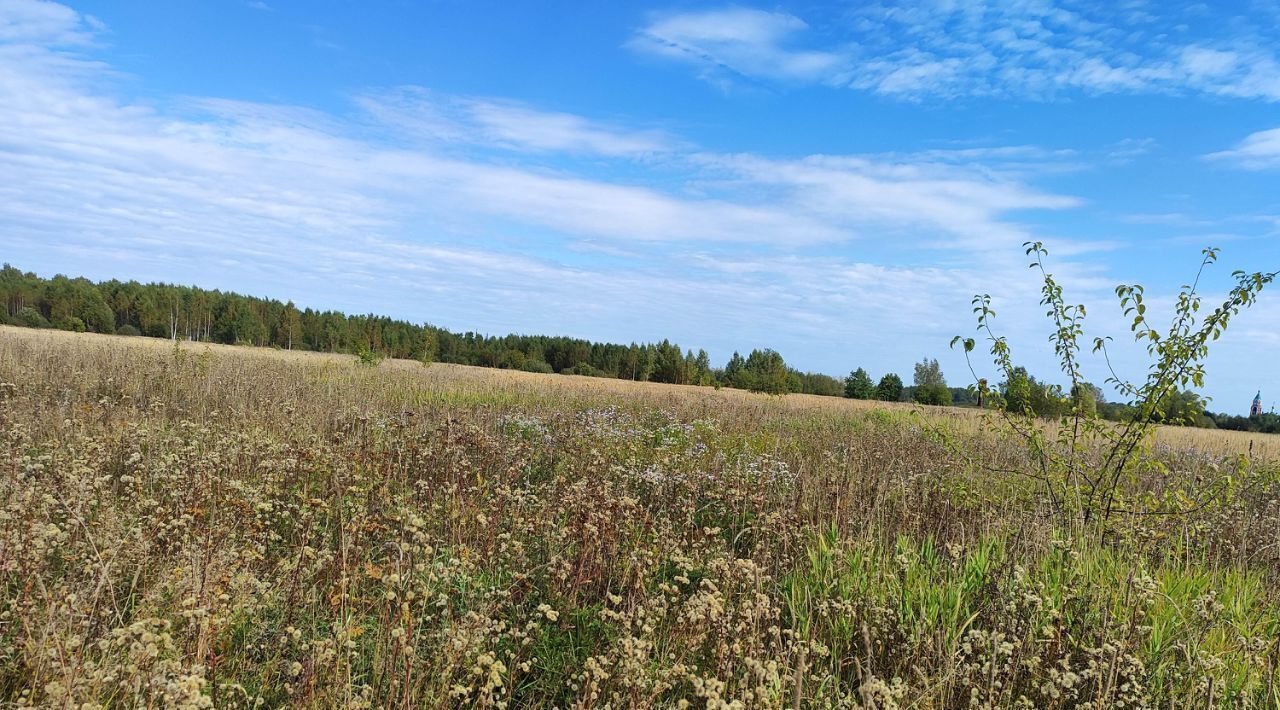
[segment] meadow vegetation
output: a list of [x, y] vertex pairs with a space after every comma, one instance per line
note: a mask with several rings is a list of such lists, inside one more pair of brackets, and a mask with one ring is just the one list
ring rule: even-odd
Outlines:
[[1270, 435], [1162, 428], [1118, 485], [1129, 510], [1094, 535], [1045, 511], [1031, 451], [967, 410], [798, 395], [774, 397], [743, 392], [367, 358], [0, 327], [0, 704], [38, 707], [940, 708], [1280, 707], [1280, 476]]

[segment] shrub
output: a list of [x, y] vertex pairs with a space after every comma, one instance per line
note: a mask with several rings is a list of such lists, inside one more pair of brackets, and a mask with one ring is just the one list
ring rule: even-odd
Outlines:
[[[1035, 404], [1020, 404], [1022, 410], [1011, 409], [1009, 401], [997, 402], [994, 424], [1022, 442], [1033, 464], [1032, 480], [1037, 481], [1052, 513], [1065, 523], [1081, 523], [1092, 532], [1106, 532], [1113, 514], [1168, 515], [1205, 505], [1220, 492], [1217, 487], [1173, 491], [1166, 499], [1150, 501], [1125, 496], [1122, 484], [1154, 466], [1149, 443], [1157, 422], [1201, 416], [1204, 404], [1184, 388], [1203, 385], [1210, 342], [1218, 340], [1233, 317], [1256, 302], [1258, 295], [1280, 272], [1233, 272], [1236, 283], [1219, 306], [1201, 313], [1202, 297], [1197, 289], [1204, 271], [1217, 260], [1218, 250], [1206, 247], [1195, 280], [1181, 290], [1174, 303], [1174, 314], [1167, 329], [1160, 331], [1147, 318], [1144, 288], [1139, 284], [1117, 286], [1115, 292], [1137, 342], [1145, 342], [1151, 360], [1145, 381], [1132, 382], [1117, 375], [1108, 355], [1109, 337], [1094, 337], [1093, 353], [1100, 354], [1112, 375], [1106, 382], [1131, 399], [1132, 413], [1121, 428], [1102, 421], [1096, 408], [1074, 406], [1058, 392], [1050, 395], [1054, 401], [1066, 401], [1067, 408], [1053, 437], [1035, 422]], [[1079, 392], [1087, 384], [1081, 373], [1081, 341], [1084, 337], [1085, 306], [1066, 302], [1061, 287], [1045, 267], [1047, 251], [1039, 241], [1023, 245], [1042, 278], [1042, 303], [1053, 328], [1050, 338], [1062, 372], [1070, 382], [1070, 392]], [[1026, 374], [1015, 367], [1007, 339], [994, 333], [990, 294], [973, 297], [977, 329], [988, 343], [992, 363], [1010, 384]], [[951, 345], [962, 344], [967, 359], [976, 346], [976, 339], [956, 336]]]
[[39, 328], [49, 327], [49, 323], [40, 312], [33, 308], [29, 307], [22, 307], [16, 315], [17, 320], [26, 327]]
[[135, 336], [140, 336], [141, 334], [140, 330], [134, 326], [129, 324], [126, 324], [115, 331], [118, 335], [134, 337]]
[[582, 362], [572, 367], [563, 369], [562, 374], [596, 377], [611, 377], [608, 373], [594, 367], [588, 363]]
[[549, 364], [542, 360], [538, 359], [528, 359], [523, 364], [520, 369], [527, 372], [542, 374], [554, 374], [554, 370]]
[[55, 325], [57, 329], [75, 332], [85, 332], [86, 328], [84, 321], [77, 317], [73, 316], [68, 316], [59, 320]]
[[357, 364], [368, 367], [377, 367], [386, 358], [383, 354], [369, 348], [362, 346], [355, 352]]
[[927, 384], [915, 387], [914, 400], [918, 403], [928, 405], [948, 405], [952, 403], [952, 398], [950, 390], [945, 384]]

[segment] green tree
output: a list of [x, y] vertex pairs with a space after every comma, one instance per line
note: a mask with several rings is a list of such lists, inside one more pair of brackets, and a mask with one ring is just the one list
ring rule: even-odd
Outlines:
[[[1071, 411], [1076, 402], [1075, 396], [1065, 393], [1061, 386], [1040, 381], [1028, 373], [1026, 368], [1015, 367], [1002, 385], [1003, 407], [1006, 411], [1050, 419], [1057, 418]], [[1086, 383], [1079, 383], [1076, 387], [1081, 405], [1086, 407], [1086, 411], [1097, 412], [1097, 402], [1096, 397], [1090, 407], [1086, 401], [1098, 389]]]
[[655, 347], [655, 354], [653, 371], [651, 377], [654, 381], [673, 384], [687, 384], [687, 370], [685, 357], [679, 346], [673, 344], [665, 339]]
[[1105, 403], [1105, 398], [1101, 389], [1089, 382], [1080, 382], [1072, 387], [1071, 398], [1071, 405], [1073, 409], [1081, 412], [1087, 416], [1091, 416], [1097, 413], [1100, 405]]
[[[437, 360], [439, 351], [439, 334], [436, 329], [426, 324], [423, 328], [423, 333], [422, 342], [420, 348], [416, 353], [416, 359], [424, 365], [429, 365]], [[528, 363], [528, 356], [524, 360]]]
[[744, 380], [746, 365], [746, 360], [739, 353], [735, 351], [726, 365], [723, 371], [722, 377], [726, 385], [737, 388], [747, 388]]
[[[841, 397], [844, 393], [844, 382], [832, 376], [820, 373], [792, 371], [793, 389], [790, 391], [823, 396]], [[794, 388], [797, 380], [799, 385], [798, 389]]]
[[280, 338], [287, 349], [292, 350], [294, 341], [301, 338], [302, 327], [301, 316], [293, 301], [288, 301], [279, 314], [280, 324]]
[[1003, 407], [1006, 411], [1018, 414], [1035, 414], [1032, 404], [1032, 381], [1025, 367], [1014, 367], [1010, 371], [1003, 385]]
[[1180, 390], [1172, 387], [1159, 400], [1154, 416], [1155, 420], [1163, 423], [1190, 426], [1200, 426], [1205, 413], [1205, 401], [1196, 393], [1188, 389]]
[[790, 374], [783, 358], [779, 353], [770, 349], [753, 350], [746, 359], [744, 366], [745, 383], [747, 388], [753, 391], [774, 394], [783, 394], [789, 391], [791, 384]]
[[1070, 412], [1072, 404], [1070, 397], [1065, 393], [1060, 385], [1038, 382], [1032, 377], [1031, 400], [1031, 407], [1037, 416], [1048, 419], [1055, 419]]
[[24, 308], [38, 309], [42, 287], [41, 281], [34, 273], [24, 272], [6, 263], [0, 270], [0, 298], [3, 298], [7, 315], [16, 316]]
[[709, 355], [704, 349], [700, 349], [698, 352], [694, 362], [694, 379], [693, 383], [702, 386], [710, 386], [714, 380]]
[[86, 332], [86, 325], [78, 316], [65, 316], [58, 321], [53, 325], [58, 329], [76, 332]]
[[889, 373], [881, 378], [876, 388], [876, 399], [883, 401], [888, 401], [895, 402], [901, 400], [904, 385], [900, 377], [894, 373]]
[[855, 370], [845, 379], [844, 396], [848, 398], [861, 399], [871, 399], [875, 397], [876, 393], [876, 386], [868, 374], [863, 368], [860, 367]]
[[952, 401], [952, 396], [937, 360], [925, 358], [914, 366], [914, 398], [917, 403], [932, 405], [949, 405]]

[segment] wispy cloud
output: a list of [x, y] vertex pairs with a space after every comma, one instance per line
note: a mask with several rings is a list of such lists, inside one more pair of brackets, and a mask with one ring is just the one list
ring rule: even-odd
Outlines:
[[1280, 168], [1280, 127], [1256, 132], [1249, 135], [1234, 148], [1209, 154], [1207, 159], [1232, 163], [1245, 169], [1260, 170]]
[[674, 146], [673, 140], [659, 131], [626, 131], [594, 122], [573, 114], [538, 111], [512, 101], [469, 101], [467, 105], [473, 118], [493, 139], [533, 150], [583, 152], [609, 156], [631, 156], [667, 152]]
[[839, 52], [789, 48], [788, 43], [807, 29], [806, 22], [790, 14], [742, 8], [727, 9], [659, 15], [637, 33], [628, 44], [635, 50], [694, 65], [705, 79], [720, 80], [726, 74], [783, 81], [827, 81], [841, 72], [845, 59]]
[[335, 34], [331, 29], [320, 25], [312, 24], [308, 24], [303, 27], [311, 37], [311, 44], [317, 48], [332, 51], [344, 51], [345, 47], [334, 38]]
[[593, 120], [575, 114], [541, 110], [520, 102], [490, 98], [446, 96], [415, 85], [367, 93], [356, 97], [357, 104], [375, 119], [408, 135], [427, 140], [480, 144], [522, 151], [579, 153], [611, 157], [642, 157], [669, 152], [681, 146], [681, 142], [664, 131], [651, 128], [631, 128]]
[[1272, 21], [1250, 22], [1246, 12], [1217, 23], [1198, 5], [1032, 1], [918, 2], [887, 1], [861, 4], [847, 15], [824, 19], [825, 36], [841, 35], [843, 42], [818, 39], [804, 19], [789, 14], [740, 9], [675, 13], [661, 16], [639, 30], [629, 44], [637, 50], [695, 65], [703, 77], [723, 81], [723, 69], [754, 79], [829, 83], [910, 100], [932, 97], [1017, 96], [1044, 99], [1080, 91], [1088, 94], [1192, 92], [1280, 101], [1280, 62], [1274, 49], [1280, 37]]
[[1193, 217], [1184, 213], [1176, 212], [1166, 213], [1133, 213], [1120, 216], [1121, 221], [1131, 224], [1188, 227], [1199, 227], [1211, 225], [1212, 221], [1200, 218]]
[[924, 243], [994, 251], [1021, 243], [1030, 236], [1025, 229], [1001, 217], [1020, 210], [1070, 208], [1080, 204], [1076, 198], [1044, 193], [970, 165], [956, 165], [927, 161], [889, 161], [850, 156], [812, 156], [799, 160], [777, 160], [748, 155], [703, 155], [700, 160], [755, 189], [769, 188], [774, 198], [791, 206], [791, 211], [821, 216], [825, 222], [844, 225], [863, 234], [931, 235]]

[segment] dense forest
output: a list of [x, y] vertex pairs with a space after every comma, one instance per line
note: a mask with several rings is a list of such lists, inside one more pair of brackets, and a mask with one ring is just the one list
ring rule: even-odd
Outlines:
[[[779, 353], [759, 349], [744, 357], [736, 353], [723, 369], [713, 367], [705, 350], [686, 350], [666, 340], [649, 344], [598, 343], [570, 337], [534, 335], [489, 336], [473, 332], [457, 333], [427, 324], [417, 324], [376, 315], [355, 315], [297, 307], [294, 303], [172, 284], [111, 280], [99, 282], [59, 275], [46, 279], [6, 264], [0, 272], [0, 298], [4, 298], [3, 322], [14, 325], [325, 352], [360, 354], [550, 373], [574, 374], [666, 383], [736, 387], [774, 393], [791, 392], [843, 396], [845, 382], [825, 374], [801, 372], [787, 366]], [[901, 386], [892, 392], [895, 400], [903, 395]]]
[[[860, 367], [842, 380], [822, 373], [801, 372], [787, 365], [780, 354], [770, 349], [753, 350], [745, 357], [736, 352], [723, 367], [713, 367], [706, 350], [686, 350], [668, 340], [644, 344], [598, 343], [572, 337], [533, 335], [491, 336], [473, 332], [457, 333], [442, 328], [374, 315], [353, 315], [298, 307], [293, 303], [189, 286], [112, 280], [98, 282], [59, 275], [47, 279], [5, 264], [0, 271], [0, 296], [5, 304], [0, 320], [11, 325], [361, 355], [366, 358], [390, 357], [547, 373], [572, 374], [678, 384], [739, 388], [771, 393], [799, 393], [939, 405], [980, 406], [975, 388], [949, 387], [936, 360], [925, 359], [916, 364], [911, 386], [893, 372], [876, 380]], [[1124, 420], [1130, 411], [1127, 405], [1107, 402], [1100, 388], [1086, 383], [1072, 393], [1037, 379], [1019, 367], [1010, 381], [1001, 383], [993, 392], [1012, 410], [1054, 419], [1078, 405], [1093, 408], [1108, 419]], [[1280, 433], [1280, 416], [1245, 417], [1205, 412], [1203, 399], [1191, 392], [1171, 392], [1163, 408], [1166, 423]]]

